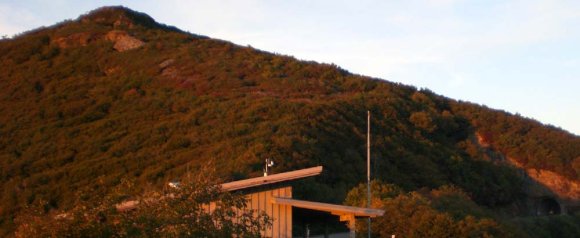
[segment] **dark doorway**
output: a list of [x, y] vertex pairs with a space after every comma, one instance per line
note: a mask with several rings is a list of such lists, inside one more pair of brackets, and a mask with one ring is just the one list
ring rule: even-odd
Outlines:
[[292, 209], [293, 215], [293, 237], [306, 237], [307, 232], [311, 236], [319, 235], [320, 236], [326, 236], [329, 234], [340, 232], [347, 232], [349, 231], [345, 223], [339, 221], [339, 217], [326, 212], [312, 210], [293, 207]]

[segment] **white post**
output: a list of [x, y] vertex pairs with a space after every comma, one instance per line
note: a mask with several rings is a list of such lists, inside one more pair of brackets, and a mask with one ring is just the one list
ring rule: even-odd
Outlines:
[[269, 158], [267, 158], [265, 159], [264, 170], [264, 177], [268, 176], [268, 170]]

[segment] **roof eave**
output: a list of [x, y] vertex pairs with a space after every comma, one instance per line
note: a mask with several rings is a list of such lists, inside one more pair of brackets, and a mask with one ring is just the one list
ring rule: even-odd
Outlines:
[[261, 177], [252, 178], [248, 179], [235, 181], [227, 183], [221, 184], [222, 189], [225, 191], [234, 191], [249, 188], [271, 184], [279, 183], [309, 177], [315, 176], [321, 174], [324, 167], [320, 166], [315, 167], [287, 172]]

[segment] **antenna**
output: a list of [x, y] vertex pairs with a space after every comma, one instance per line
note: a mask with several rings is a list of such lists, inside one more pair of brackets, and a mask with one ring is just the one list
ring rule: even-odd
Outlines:
[[186, 168], [187, 178], [187, 182], [190, 183], [192, 182], [190, 176], [189, 163], [187, 163]]
[[272, 167], [274, 166], [274, 162], [271, 158], [267, 158], [265, 161], [264, 170], [264, 177], [268, 176], [268, 168]]
[[[371, 174], [370, 167], [370, 119], [371, 115], [369, 109], [367, 112], [367, 199], [368, 197], [367, 204], [367, 208], [370, 208], [371, 204], [371, 199], [370, 180], [370, 172]], [[368, 238], [372, 237], [371, 236], [371, 220], [369, 216], [368, 221]]]

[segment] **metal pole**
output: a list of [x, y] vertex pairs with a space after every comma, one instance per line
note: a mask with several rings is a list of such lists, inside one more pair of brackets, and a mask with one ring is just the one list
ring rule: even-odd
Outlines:
[[[371, 200], [370, 179], [370, 130], [370, 111], [367, 111], [367, 199], [368, 197], [367, 204], [367, 208], [370, 208], [371, 204]], [[372, 237], [371, 236], [371, 220], [369, 216], [368, 221], [368, 238]]]

